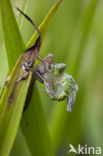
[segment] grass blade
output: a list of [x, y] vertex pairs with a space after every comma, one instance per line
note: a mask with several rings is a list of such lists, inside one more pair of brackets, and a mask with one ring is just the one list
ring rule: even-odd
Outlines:
[[[3, 90], [5, 82], [7, 78], [8, 72], [8, 67], [6, 55], [6, 51], [3, 43], [0, 47], [1, 51], [0, 52], [0, 97], [1, 97]], [[5, 71], [5, 72], [4, 73], [4, 71]]]
[[[25, 100], [27, 92], [29, 85], [30, 79], [30, 75], [27, 81], [24, 81], [20, 84], [14, 89], [15, 85], [15, 81], [19, 72], [18, 66], [20, 65], [21, 60], [20, 58], [16, 65], [11, 75], [10, 79], [8, 83], [8, 85], [4, 91], [3, 95], [0, 102], [0, 141], [0, 154], [1, 156], [6, 155], [4, 156], [8, 155], [12, 146], [14, 138], [15, 138], [19, 124], [22, 113], [23, 107]], [[9, 98], [14, 91], [15, 96], [15, 100], [14, 98], [12, 102], [9, 102]], [[9, 139], [9, 143], [8, 141]]]
[[8, 62], [9, 70], [12, 71], [13, 67], [21, 53], [22, 51], [23, 53], [24, 48], [24, 44], [18, 28], [16, 20], [14, 16], [12, 8], [10, 4], [10, 0], [0, 0], [0, 8], [1, 14], [2, 26], [3, 30], [4, 38], [5, 43], [7, 52], [7, 58]]
[[41, 102], [39, 94], [37, 89], [34, 90], [34, 95], [32, 97], [31, 102], [28, 108], [24, 113], [21, 122], [21, 129], [26, 139], [29, 149], [32, 154], [32, 155], [41, 156], [43, 155], [48, 156], [48, 155], [53, 156], [53, 149], [52, 147], [50, 138], [47, 123], [46, 118], [44, 113], [43, 106], [42, 107]]
[[15, 141], [13, 145], [13, 147], [10, 153], [11, 153], [11, 156], [19, 156], [17, 155], [22, 156], [32, 156], [26, 143], [25, 138], [24, 138], [22, 133], [20, 129], [21, 128], [19, 128]]

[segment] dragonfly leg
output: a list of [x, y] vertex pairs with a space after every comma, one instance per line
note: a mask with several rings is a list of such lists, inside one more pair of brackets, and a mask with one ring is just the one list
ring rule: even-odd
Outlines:
[[39, 56], [44, 59], [44, 58], [39, 52]]
[[22, 80], [26, 80], [28, 78], [29, 72], [26, 72], [25, 75], [24, 75], [16, 80], [16, 84], [17, 84]]
[[[40, 53], [39, 56], [36, 58], [41, 62], [42, 62], [44, 58]], [[41, 58], [40, 59], [40, 57], [41, 57]]]
[[44, 61], [38, 57], [37, 58], [40, 62]]
[[8, 76], [6, 80], [5, 87], [7, 87], [9, 85], [8, 82], [10, 78], [10, 76]]
[[37, 71], [35, 71], [36, 80], [37, 80], [42, 83], [44, 82], [44, 79], [41, 74]]

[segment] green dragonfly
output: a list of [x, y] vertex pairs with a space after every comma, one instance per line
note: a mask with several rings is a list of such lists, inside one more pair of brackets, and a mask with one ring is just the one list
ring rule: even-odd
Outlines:
[[36, 65], [34, 72], [34, 75], [35, 79], [42, 83], [44, 83], [46, 91], [48, 95], [52, 100], [61, 101], [62, 101], [67, 98], [67, 111], [68, 111], [72, 112], [75, 100], [76, 95], [78, 90], [78, 86], [71, 75], [68, 75], [68, 74], [64, 72], [66, 67], [66, 65], [62, 63], [54, 63], [54, 56], [52, 54], [48, 54], [48, 56], [43, 59], [41, 63], [42, 64]]

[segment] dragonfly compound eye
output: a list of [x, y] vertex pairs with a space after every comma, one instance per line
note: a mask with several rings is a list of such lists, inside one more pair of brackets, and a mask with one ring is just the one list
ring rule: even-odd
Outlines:
[[53, 68], [51, 69], [53, 74], [56, 76], [58, 76], [63, 73], [66, 67], [66, 65], [62, 63], [56, 63], [51, 66]]
[[63, 73], [66, 67], [66, 64], [60, 63], [57, 65], [57, 69], [59, 73], [59, 74]]

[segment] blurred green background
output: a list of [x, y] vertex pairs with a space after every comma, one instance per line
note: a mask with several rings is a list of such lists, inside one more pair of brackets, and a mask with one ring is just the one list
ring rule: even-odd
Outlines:
[[[73, 112], [72, 113], [66, 112], [66, 101], [62, 102], [55, 102], [51, 101], [44, 91], [38, 89], [40, 94], [45, 111], [48, 122], [50, 133], [55, 151], [57, 156], [68, 156], [69, 144], [73, 144], [76, 148], [78, 144], [92, 146], [94, 147], [99, 146], [103, 149], [103, 100], [103, 1], [97, 0], [64, 0], [53, 19], [52, 23], [49, 29], [44, 42], [41, 48], [41, 53], [44, 57], [49, 53], [53, 54], [56, 62], [61, 62], [67, 64], [66, 72], [73, 76], [77, 83], [79, 87]], [[29, 40], [34, 32], [34, 29], [29, 22], [24, 19], [24, 17], [20, 16], [18, 12], [16, 11], [15, 6], [17, 6], [20, 8], [34, 20], [37, 26], [41, 23], [47, 13], [56, 0], [18, 0], [12, 0], [12, 5], [14, 9], [15, 15], [23, 38], [26, 45]], [[3, 42], [3, 36], [0, 21], [0, 49], [2, 48]], [[38, 86], [43, 87], [38, 82], [37, 84]]]

